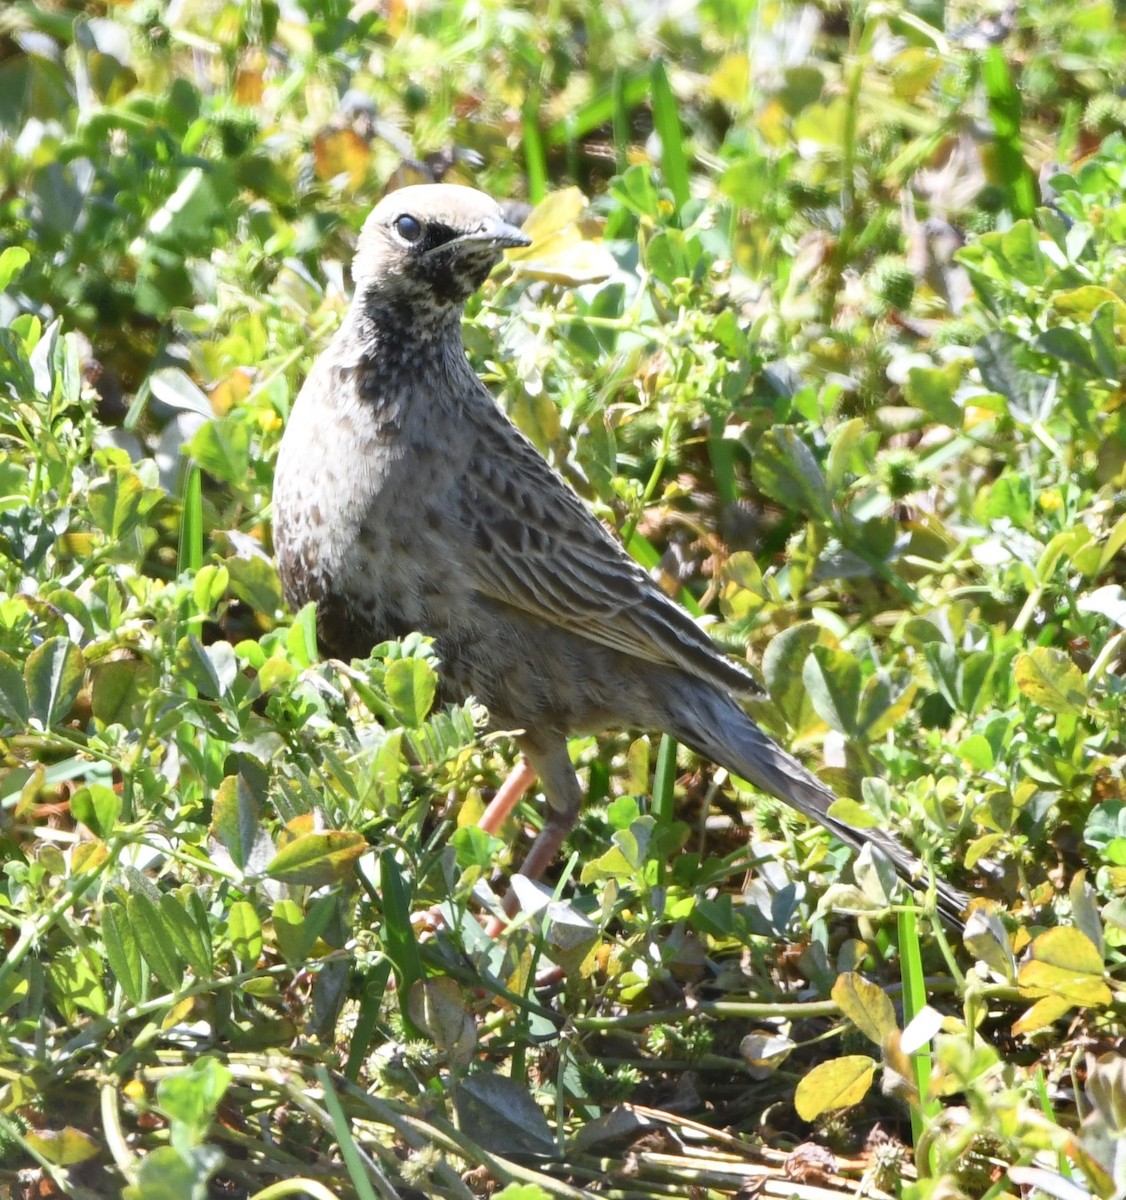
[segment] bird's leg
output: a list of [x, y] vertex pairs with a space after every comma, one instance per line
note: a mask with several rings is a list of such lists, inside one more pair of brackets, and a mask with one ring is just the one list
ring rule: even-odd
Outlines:
[[536, 773], [527, 760], [522, 758], [505, 780], [479, 820], [479, 827], [488, 833], [495, 835], [523, 796], [535, 781]]
[[[484, 823], [509, 788], [511, 799], [499, 820], [503, 819], [538, 775], [541, 780], [548, 803], [547, 817], [543, 827], [521, 865], [518, 873], [528, 879], [537, 880], [554, 859], [567, 835], [576, 824], [582, 800], [582, 792], [563, 739], [545, 749], [529, 746], [526, 738], [520, 740], [526, 759], [509, 777], [487, 809], [480, 823], [488, 832], [494, 832]], [[509, 917], [514, 916], [520, 907], [515, 891], [511, 887], [505, 896], [504, 908]], [[494, 920], [485, 927], [492, 936], [499, 932], [500, 922]]]

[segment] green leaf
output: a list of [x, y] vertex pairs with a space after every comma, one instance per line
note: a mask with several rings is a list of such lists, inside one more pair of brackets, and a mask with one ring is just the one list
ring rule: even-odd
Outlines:
[[1083, 709], [1087, 702], [1085, 682], [1082, 674], [1066, 652], [1049, 647], [1036, 647], [1031, 651], [1020, 654], [1014, 662], [1014, 677], [1019, 690], [1036, 704], [1060, 715], [1075, 714]]
[[135, 1005], [143, 1000], [145, 979], [141, 950], [123, 905], [111, 901], [103, 908], [101, 925], [105, 955], [112, 973], [128, 1000]]
[[925, 413], [938, 423], [961, 429], [964, 417], [964, 411], [953, 398], [962, 381], [964, 370], [962, 361], [953, 361], [941, 367], [913, 367], [908, 372], [905, 391], [908, 402]]
[[291, 965], [296, 965], [302, 962], [309, 948], [306, 944], [305, 927], [305, 916], [298, 904], [292, 900], [281, 900], [275, 903], [272, 912], [272, 923], [279, 950], [287, 963]]
[[879, 826], [880, 821], [859, 802], [852, 798], [844, 797], [837, 800], [829, 806], [828, 813], [830, 817], [856, 829], [873, 828]]
[[987, 94], [989, 115], [994, 129], [997, 160], [997, 176], [1005, 193], [1010, 210], [1015, 216], [1030, 218], [1034, 215], [1038, 197], [1035, 178], [1023, 155], [1021, 141], [1021, 98], [1009, 72], [1002, 49], [998, 46], [990, 46], [986, 52], [983, 64], [983, 80]]
[[242, 871], [247, 868], [259, 834], [260, 824], [259, 808], [250, 785], [244, 776], [225, 776], [213, 798], [211, 833], [224, 847], [237, 867]]
[[130, 657], [105, 660], [90, 664], [91, 694], [91, 705], [94, 718], [103, 728], [113, 724], [135, 727], [141, 724], [138, 710], [151, 692], [154, 674], [151, 665], [143, 659]]
[[370, 847], [361, 833], [343, 830], [330, 830], [300, 835], [282, 847], [264, 870], [267, 875], [282, 882], [319, 887], [328, 885], [351, 877], [355, 862]]
[[123, 1200], [205, 1200], [208, 1194], [207, 1180], [216, 1165], [209, 1160], [190, 1156], [186, 1158], [173, 1145], [156, 1146], [142, 1158], [138, 1169], [136, 1186], [125, 1187], [122, 1192]]
[[31, 715], [39, 720], [45, 728], [57, 723], [69, 714], [82, 686], [84, 671], [84, 659], [80, 650], [68, 638], [54, 637], [44, 642], [28, 656], [24, 676]]
[[754, 452], [752, 475], [757, 486], [769, 496], [787, 508], [821, 521], [828, 521], [832, 514], [831, 499], [821, 470], [811, 451], [795, 430], [788, 426], [774, 426], [763, 435]]
[[71, 799], [71, 812], [76, 819], [87, 826], [97, 836], [106, 840], [113, 832], [121, 811], [121, 799], [117, 793], [103, 785], [93, 784], [78, 790]]
[[145, 959], [162, 986], [170, 992], [176, 992], [183, 984], [183, 965], [175, 951], [168, 931], [155, 903], [144, 892], [136, 892], [129, 896], [126, 903], [129, 924], [136, 936]]
[[82, 1012], [105, 1016], [108, 1006], [102, 982], [102, 964], [92, 949], [84, 952], [75, 948], [68, 948], [51, 956], [47, 962], [47, 980], [52, 997], [70, 1021], [76, 1021]]
[[992, 770], [996, 764], [992, 746], [986, 737], [980, 734], [973, 734], [961, 741], [956, 748], [957, 752], [961, 758], [977, 771], [983, 772]]
[[[250, 427], [246, 421], [226, 418], [207, 422], [198, 429], [188, 445], [187, 451], [196, 463], [216, 479], [239, 488], [244, 487], [251, 475], [250, 464]], [[185, 496], [185, 520], [189, 510]], [[190, 569], [185, 563], [183, 569]]]
[[813, 1121], [824, 1113], [849, 1108], [859, 1103], [870, 1088], [876, 1065], [875, 1061], [866, 1055], [850, 1055], [818, 1064], [800, 1079], [794, 1092], [794, 1106], [799, 1116], [806, 1121]]
[[110, 468], [107, 477], [97, 482], [88, 492], [88, 502], [94, 522], [111, 540], [118, 540], [136, 525], [163, 497], [158, 489], [147, 488], [131, 465], [115, 465]]
[[413, 890], [412, 881], [403, 871], [392, 850], [383, 850], [379, 857], [379, 874], [384, 908], [382, 931], [387, 954], [395, 971], [401, 1008], [405, 1016], [409, 996], [414, 983], [424, 975], [419, 948], [410, 919]]
[[0, 291], [4, 291], [12, 281], [29, 262], [31, 257], [29, 251], [21, 246], [9, 246], [0, 253]]
[[201, 979], [209, 977], [212, 970], [212, 952], [210, 931], [206, 924], [198, 922], [194, 913], [190, 913], [178, 896], [171, 893], [163, 893], [160, 900], [159, 909], [168, 933], [180, 953]]
[[887, 1035], [897, 1029], [894, 1006], [883, 988], [854, 972], [846, 972], [838, 977], [831, 991], [832, 998], [840, 1007], [843, 1013], [863, 1035], [881, 1048]]
[[847, 650], [814, 645], [803, 666], [801, 678], [814, 708], [823, 721], [836, 731], [851, 737], [857, 736], [861, 687], [861, 672], [859, 660]]
[[202, 1141], [233, 1078], [227, 1067], [214, 1057], [205, 1056], [159, 1081], [156, 1091], [157, 1103], [166, 1116], [190, 1129], [193, 1141]]
[[6, 653], [0, 652], [0, 716], [19, 726], [25, 725], [30, 714], [30, 709], [23, 672], [17, 663]]
[[428, 662], [419, 658], [413, 657], [394, 660], [388, 664], [384, 681], [385, 689], [396, 716], [409, 728], [417, 728], [423, 724], [433, 705], [437, 689], [437, 675]]
[[1000, 235], [1000, 246], [1003, 257], [1013, 277], [1026, 285], [1035, 286], [1043, 283], [1046, 271], [1046, 261], [1040, 249], [1040, 236], [1036, 227], [1031, 220], [1019, 220]]
[[1084, 831], [1084, 839], [1088, 845], [1097, 850], [1108, 863], [1118, 866], [1126, 866], [1126, 802], [1114, 800], [1095, 805], [1087, 819]]
[[253, 967], [261, 953], [263, 941], [261, 923], [253, 906], [248, 901], [240, 900], [232, 903], [228, 917], [228, 934], [234, 953], [244, 967]]

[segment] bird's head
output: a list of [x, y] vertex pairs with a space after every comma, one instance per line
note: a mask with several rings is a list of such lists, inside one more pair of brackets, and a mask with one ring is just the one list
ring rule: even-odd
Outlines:
[[490, 196], [469, 187], [442, 184], [411, 186], [394, 191], [379, 202], [365, 222], [359, 238], [353, 270], [358, 299], [367, 307], [384, 305], [421, 314], [430, 309], [437, 316], [459, 310], [480, 286], [508, 248], [529, 245], [529, 237], [505, 219], [498, 204]]

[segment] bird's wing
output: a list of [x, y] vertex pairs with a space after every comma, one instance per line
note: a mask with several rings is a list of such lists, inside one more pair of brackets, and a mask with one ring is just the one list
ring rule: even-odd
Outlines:
[[497, 409], [491, 398], [476, 414], [474, 443], [458, 491], [455, 516], [466, 537], [463, 563], [476, 590], [535, 617], [647, 662], [677, 667], [743, 694], [761, 691], [751, 675], [722, 653], [686, 612], [664, 594], [510, 421]]

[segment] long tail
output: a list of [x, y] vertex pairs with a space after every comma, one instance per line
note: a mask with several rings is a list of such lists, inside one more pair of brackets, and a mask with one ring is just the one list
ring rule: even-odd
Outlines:
[[[926, 877], [923, 863], [892, 836], [879, 828], [857, 830], [828, 815], [828, 809], [838, 798], [834, 793], [760, 729], [735, 701], [712, 685], [692, 679], [681, 691], [675, 712], [667, 711], [669, 732], [692, 749], [785, 802], [832, 832], [838, 839], [857, 850], [871, 844], [884, 854], [907, 882], [917, 886]], [[955, 928], [962, 928], [969, 896], [942, 881], [936, 881], [937, 905], [940, 915]]]

